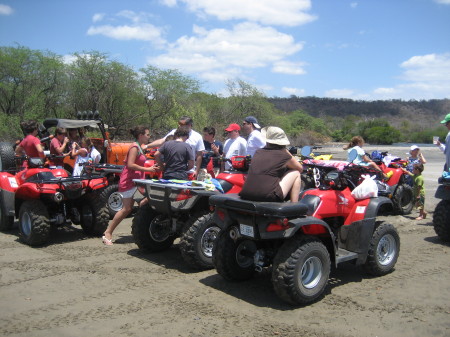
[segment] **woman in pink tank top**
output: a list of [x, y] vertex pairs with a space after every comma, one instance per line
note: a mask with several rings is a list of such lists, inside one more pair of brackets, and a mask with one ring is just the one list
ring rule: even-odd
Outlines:
[[[146, 159], [141, 146], [148, 143], [150, 137], [149, 128], [142, 126], [138, 126], [130, 130], [130, 132], [135, 139], [135, 143], [129, 148], [125, 162], [125, 167], [121, 174], [119, 184], [119, 191], [122, 195], [123, 199], [123, 208], [117, 212], [104, 233], [102, 240], [105, 245], [112, 245], [112, 235], [114, 230], [127, 215], [132, 211], [133, 203], [134, 203], [133, 196], [137, 188], [134, 183], [133, 179], [145, 178], [145, 172], [153, 172], [157, 170], [157, 167], [143, 167]], [[148, 200], [144, 199], [141, 205]]]

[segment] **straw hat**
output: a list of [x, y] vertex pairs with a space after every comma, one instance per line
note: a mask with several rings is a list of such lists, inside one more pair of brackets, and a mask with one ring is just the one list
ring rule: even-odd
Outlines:
[[273, 126], [269, 126], [262, 129], [261, 133], [263, 138], [266, 142], [267, 143], [279, 145], [283, 145], [285, 146], [290, 145], [289, 139], [287, 137], [285, 133], [281, 128]]

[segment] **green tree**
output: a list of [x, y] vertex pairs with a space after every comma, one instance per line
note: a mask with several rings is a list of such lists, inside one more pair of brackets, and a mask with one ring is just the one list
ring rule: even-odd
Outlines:
[[75, 59], [68, 67], [68, 74], [70, 83], [69, 87], [68, 102], [71, 108], [72, 117], [75, 117], [77, 112], [82, 111], [98, 111], [106, 124], [110, 125], [111, 139], [118, 135], [125, 135], [128, 128], [142, 119], [144, 115], [142, 95], [142, 91], [140, 85], [137, 75], [132, 69], [120, 63], [108, 60], [107, 55], [94, 51], [93, 52], [80, 54], [74, 54]]
[[177, 70], [162, 70], [152, 66], [148, 66], [140, 71], [144, 74], [141, 78], [147, 117], [149, 122], [149, 126], [158, 133], [161, 134], [176, 125], [178, 118], [184, 115], [188, 115], [196, 121], [196, 112], [189, 109], [190, 100], [192, 95], [199, 92], [200, 86], [198, 81], [188, 76], [184, 75]]
[[12, 137], [20, 135], [21, 131], [17, 126], [19, 122], [25, 119], [41, 119], [50, 115], [57, 116], [61, 110], [61, 103], [65, 94], [65, 84], [64, 67], [60, 57], [48, 52], [43, 52], [23, 47], [0, 47], [0, 109], [4, 116], [4, 132]]

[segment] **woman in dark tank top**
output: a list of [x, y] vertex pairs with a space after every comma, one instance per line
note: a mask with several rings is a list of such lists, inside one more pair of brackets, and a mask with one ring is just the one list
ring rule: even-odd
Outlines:
[[266, 141], [266, 145], [264, 148], [257, 150], [253, 157], [247, 177], [242, 190], [239, 194], [243, 199], [258, 201], [273, 201], [282, 202], [289, 194], [291, 202], [298, 202], [300, 190], [301, 182], [300, 174], [303, 169], [301, 164], [287, 151], [286, 146], [290, 144], [289, 140], [281, 128], [270, 126], [262, 129], [262, 136]]

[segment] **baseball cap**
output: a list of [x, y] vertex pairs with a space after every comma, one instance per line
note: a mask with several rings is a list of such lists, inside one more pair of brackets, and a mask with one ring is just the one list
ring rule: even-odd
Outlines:
[[410, 148], [410, 151], [414, 151], [415, 150], [420, 148], [416, 145], [412, 145]]
[[245, 118], [244, 121], [248, 123], [252, 123], [255, 128], [259, 129], [261, 128], [259, 124], [258, 123], [257, 119], [253, 116], [249, 116]]
[[450, 122], [450, 113], [446, 115], [444, 119], [445, 120], [443, 120], [439, 123], [446, 124], [448, 122]]
[[229, 132], [234, 131], [240, 131], [241, 129], [239, 125], [235, 123], [231, 123], [233, 124], [229, 124], [229, 126], [224, 130]]

